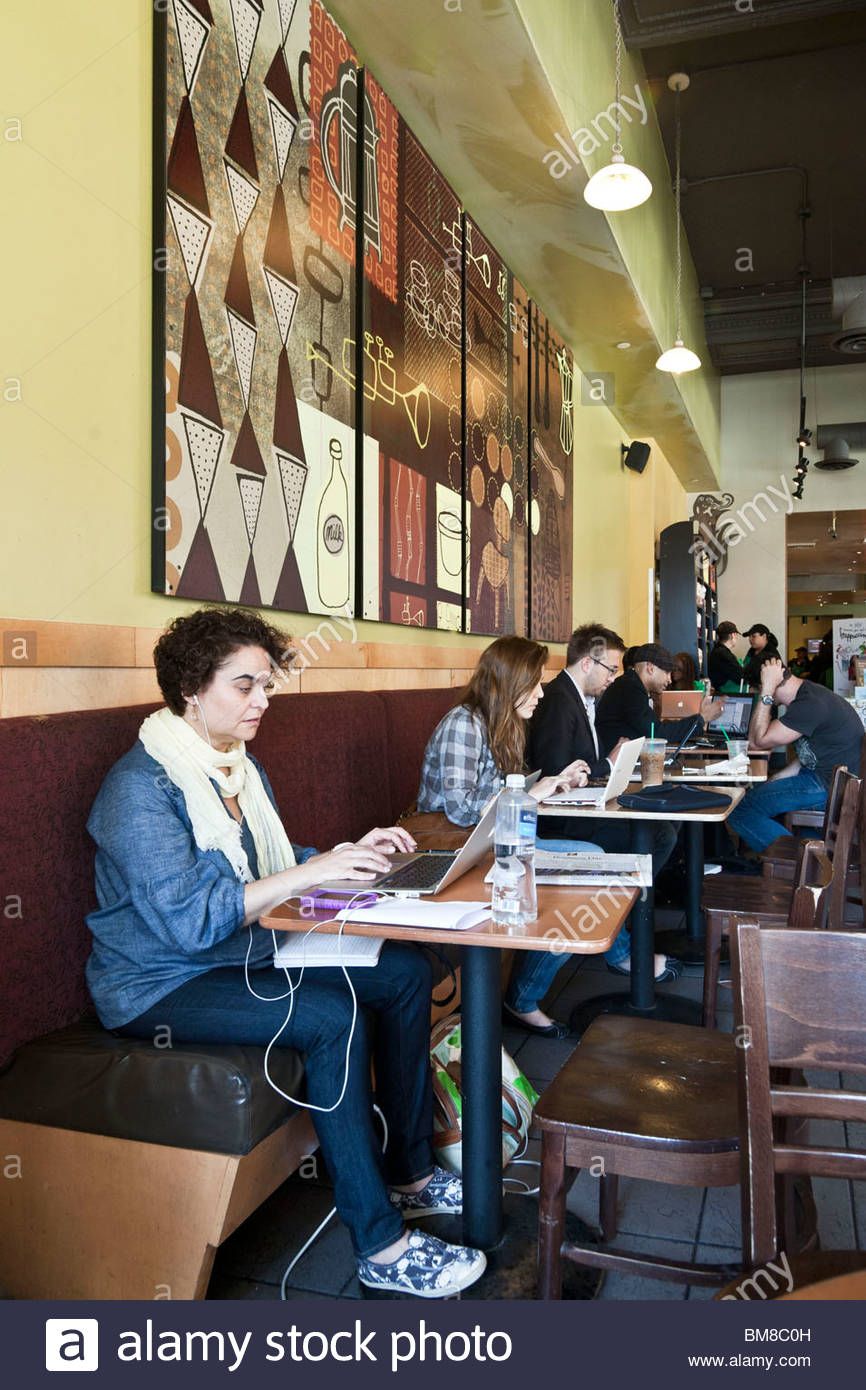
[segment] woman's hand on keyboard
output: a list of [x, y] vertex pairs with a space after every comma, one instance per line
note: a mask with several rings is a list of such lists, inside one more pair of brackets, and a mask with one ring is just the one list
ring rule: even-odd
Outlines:
[[340, 846], [326, 853], [310, 857], [302, 867], [311, 871], [308, 887], [315, 887], [328, 881], [346, 879], [368, 881], [391, 868], [391, 863], [384, 853], [372, 846], [359, 843]]
[[385, 828], [375, 828], [370, 830], [358, 841], [359, 845], [372, 847], [385, 853], [400, 852], [411, 852], [417, 849], [417, 843], [406, 830], [398, 826], [392, 826]]

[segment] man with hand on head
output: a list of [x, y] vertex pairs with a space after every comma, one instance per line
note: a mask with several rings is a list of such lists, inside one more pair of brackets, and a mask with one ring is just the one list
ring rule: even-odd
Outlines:
[[652, 698], [669, 687], [675, 662], [673, 655], [658, 643], [647, 643], [637, 648], [633, 669], [625, 672], [612, 683], [600, 700], [596, 721], [600, 743], [605, 750], [613, 750], [620, 740], [654, 736], [678, 744], [692, 725], [696, 733], [701, 732], [705, 724], [716, 718], [724, 707], [724, 699], [703, 699], [698, 719], [688, 718], [661, 722], [654, 713]]
[[[559, 768], [579, 757], [588, 764], [591, 778], [607, 780], [624, 736], [604, 755], [595, 726], [596, 702], [616, 678], [624, 645], [618, 634], [596, 622], [577, 627], [568, 643], [566, 668], [544, 687], [544, 699], [537, 705], [529, 726], [527, 746], [527, 765], [545, 775], [550, 768]], [[629, 853], [631, 846], [629, 823], [602, 818], [580, 819], [580, 836], [597, 844], [610, 853]], [[676, 844], [676, 830], [668, 821], [653, 822], [652, 856], [654, 877], [663, 868]], [[575, 835], [574, 821], [542, 815], [539, 821], [539, 838], [562, 839]], [[677, 963], [660, 954], [655, 957], [655, 980], [672, 979], [679, 971]], [[607, 961], [610, 968], [624, 974], [630, 967], [630, 958], [619, 957]]]
[[[842, 765], [855, 774], [858, 770], [864, 731], [858, 714], [845, 699], [824, 687], [796, 676], [777, 658], [768, 658], [760, 668], [760, 695], [753, 710], [748, 734], [751, 746], [770, 750], [794, 743], [797, 759], [792, 770], [748, 791], [726, 822], [756, 854], [761, 852], [780, 835], [791, 834], [777, 818], [792, 810], [825, 807], [833, 768]], [[771, 716], [774, 703], [785, 707], [783, 714], [774, 720]]]

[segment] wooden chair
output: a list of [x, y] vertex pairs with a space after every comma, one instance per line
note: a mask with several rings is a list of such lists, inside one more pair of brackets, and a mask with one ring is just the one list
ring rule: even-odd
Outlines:
[[[539, 1211], [539, 1299], [561, 1298], [563, 1257], [588, 1266], [710, 1286], [724, 1283], [734, 1273], [730, 1265], [698, 1264], [564, 1241], [566, 1195], [580, 1168], [596, 1173], [600, 1165], [600, 1224], [603, 1241], [611, 1241], [617, 1233], [616, 1202], [619, 1175], [689, 1186], [724, 1186], [737, 1184], [740, 1173], [736, 1048], [734, 1036], [701, 1028], [625, 1016], [601, 1015], [590, 1025], [572, 1056], [540, 1098], [533, 1113], [542, 1135]], [[809, 872], [816, 882], [799, 886], [796, 896], [797, 924], [811, 929], [826, 909], [830, 865], [819, 849], [809, 861]], [[799, 1248], [800, 1223], [795, 1240], [793, 1200], [785, 1213], [791, 1248]], [[810, 1227], [808, 1202], [805, 1207], [806, 1238]]]
[[[782, 1253], [778, 1175], [800, 1175], [866, 1179], [866, 1150], [808, 1145], [799, 1134], [793, 1141], [782, 1129], [791, 1118], [863, 1121], [866, 1116], [866, 1091], [836, 1090], [791, 1083], [791, 1072], [817, 1066], [866, 1076], [866, 932], [762, 929], [750, 922], [736, 927], [732, 952], [737, 1037], [748, 1044], [737, 1047], [740, 1105], [743, 1243], [746, 1277], [739, 1276], [721, 1296], [735, 1298], [768, 1297], [767, 1269]], [[829, 1278], [866, 1264], [864, 1252], [825, 1252], [790, 1262], [792, 1280], [799, 1284]]]
[[[709, 1029], [715, 1026], [718, 980], [722, 941], [738, 920], [754, 921], [765, 927], [783, 927], [788, 925], [795, 885], [733, 874], [721, 874], [705, 882], [700, 904], [706, 915], [705, 962], [703, 1002], [703, 1025]], [[855, 825], [865, 812], [859, 801], [866, 792], [866, 783], [841, 768], [839, 778], [842, 789], [842, 805], [834, 844], [825, 848], [834, 865], [833, 881], [828, 904], [827, 923], [832, 929], [842, 925], [846, 899], [847, 879]]]

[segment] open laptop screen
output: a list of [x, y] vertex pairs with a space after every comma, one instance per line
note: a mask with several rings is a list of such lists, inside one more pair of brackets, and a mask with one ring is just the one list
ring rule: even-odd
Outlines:
[[720, 731], [724, 730], [728, 735], [745, 736], [748, 731], [754, 698], [753, 694], [732, 694], [725, 696], [726, 704], [720, 715], [709, 723], [708, 728], [712, 730]]

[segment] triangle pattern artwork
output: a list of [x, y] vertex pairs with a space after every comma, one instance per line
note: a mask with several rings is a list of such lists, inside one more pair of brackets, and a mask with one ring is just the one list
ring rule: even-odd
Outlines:
[[253, 546], [260, 511], [264, 482], [263, 478], [240, 476], [237, 480], [243, 507], [245, 523], [250, 546]]
[[269, 92], [267, 99], [276, 160], [280, 179], [284, 178], [286, 165], [293, 137], [297, 128], [297, 118], [292, 118]]
[[211, 221], [187, 206], [178, 199], [169, 194], [167, 198], [167, 204], [172, 223], [180, 249], [190, 287], [195, 288], [205, 259], [213, 226]]
[[262, 0], [229, 0], [239, 69], [242, 82], [246, 82], [262, 14]]
[[249, 558], [245, 575], [238, 602], [249, 607], [262, 607], [262, 599], [253, 556], [251, 552]]
[[[180, 48], [187, 94], [191, 95], [198, 75], [204, 50], [212, 27], [212, 15], [208, 20], [189, 0], [173, 0], [174, 15]], [[209, 7], [205, 6], [209, 16]]]
[[223, 159], [231, 202], [238, 234], [242, 236], [258, 201], [259, 190], [254, 183], [231, 164], [228, 159]]
[[174, 138], [168, 160], [167, 190], [177, 195], [210, 220], [210, 212], [199, 148], [189, 98], [185, 95], [182, 101]]
[[237, 373], [246, 411], [249, 407], [254, 359], [258, 334], [256, 329], [252, 327], [227, 307], [226, 312]]
[[290, 284], [264, 266], [263, 272], [283, 346], [286, 347], [291, 331], [299, 294], [298, 285]]
[[289, 545], [293, 544], [296, 527], [308, 473], [307, 465], [299, 459], [275, 449], [274, 451], [279, 470], [289, 530]]
[[278, 0], [278, 7], [280, 20], [281, 38], [281, 42], [285, 44], [295, 11], [298, 0]]
[[196, 484], [200, 515], [203, 520], [206, 513], [225, 434], [224, 430], [182, 411], [181, 413]]
[[299, 115], [290, 78], [283, 51], [280, 47], [276, 52], [267, 74], [264, 85], [266, 89], [273, 141], [280, 180], [284, 177], [290, 146], [298, 123]]
[[241, 86], [225, 147], [225, 153], [250, 176], [253, 181], [259, 183], [259, 174], [254, 145], [245, 88]]
[[259, 475], [264, 479], [266, 471], [250, 416], [246, 412], [239, 432], [232, 457], [232, 465], [242, 471]]
[[198, 302], [194, 292], [190, 291], [186, 300], [178, 391], [178, 398], [181, 403], [221, 427], [223, 422], [216, 393], [213, 371], [202, 324]]
[[206, 593], [212, 601], [223, 602], [226, 597], [210, 538], [204, 523], [200, 520], [176, 590], [176, 596], [182, 598], [197, 598]]

